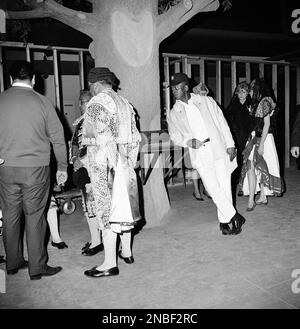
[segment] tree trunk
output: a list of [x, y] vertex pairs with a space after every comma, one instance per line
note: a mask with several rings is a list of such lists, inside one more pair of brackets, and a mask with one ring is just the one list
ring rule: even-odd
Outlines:
[[[132, 39], [131, 34], [124, 35], [120, 35], [121, 31], [112, 31], [111, 22], [102, 22], [101, 27], [101, 35], [95, 36], [91, 52], [95, 57], [95, 65], [107, 67], [114, 72], [120, 81], [120, 94], [126, 97], [138, 113], [141, 131], [157, 130], [160, 129], [160, 112], [159, 63], [159, 56], [158, 43], [152, 40], [144, 42], [143, 40]], [[170, 208], [163, 177], [163, 164], [159, 160], [160, 166], [153, 170], [146, 184], [143, 188], [144, 210], [147, 227], [155, 226], [161, 224], [164, 216]], [[138, 55], [137, 50], [133, 43], [144, 43], [144, 47]], [[119, 40], [120, 44], [116, 44]], [[114, 36], [114, 33], [119, 34]]]

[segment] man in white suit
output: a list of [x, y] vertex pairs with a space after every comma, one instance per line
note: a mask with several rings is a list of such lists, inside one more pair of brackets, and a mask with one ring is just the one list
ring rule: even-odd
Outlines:
[[238, 234], [242, 231], [242, 226], [245, 222], [245, 218], [238, 213], [232, 204], [231, 183], [231, 174], [236, 167], [236, 151], [230, 130], [222, 112], [215, 101], [210, 97], [197, 95], [189, 92], [189, 80], [186, 74], [180, 73], [176, 73], [171, 78], [171, 88], [176, 101], [168, 117], [169, 133], [172, 141], [177, 145], [184, 147], [188, 147], [192, 165], [198, 172], [206, 189], [210, 195], [217, 208], [220, 229], [224, 235], [234, 234]]

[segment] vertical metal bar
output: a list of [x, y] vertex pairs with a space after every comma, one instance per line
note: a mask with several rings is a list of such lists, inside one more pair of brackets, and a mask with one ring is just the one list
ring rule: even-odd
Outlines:
[[79, 51], [78, 56], [79, 54], [79, 73], [80, 85], [80, 89], [84, 89], [85, 85], [84, 87], [84, 64], [83, 55], [83, 51]]
[[249, 62], [248, 62], [244, 65], [246, 65], [246, 80], [249, 84], [251, 81], [251, 67]]
[[284, 72], [285, 70], [285, 168], [289, 168], [290, 166], [290, 120], [289, 122], [290, 116], [290, 67], [289, 65], [285, 65]]
[[237, 83], [237, 78], [236, 65], [236, 61], [232, 61], [231, 64], [231, 80], [232, 94], [234, 93]]
[[57, 49], [53, 49], [53, 56], [54, 74], [55, 92], [55, 94], [56, 106], [59, 111], [61, 111], [60, 91], [59, 81], [58, 64], [58, 58]]
[[3, 60], [3, 47], [0, 46], [0, 91], [3, 92], [4, 90], [4, 83], [3, 68], [3, 63], [2, 58]]
[[260, 78], [264, 78], [264, 64], [263, 63], [259, 63], [259, 76]]
[[205, 83], [205, 61], [202, 59], [200, 59], [200, 68], [199, 66], [200, 72], [199, 71], [200, 78], [200, 82]]
[[221, 84], [221, 62], [222, 61], [218, 60], [216, 62], [216, 100], [220, 105], [221, 103]]
[[277, 64], [272, 64], [272, 88], [274, 92], [274, 94], [277, 100], [277, 79], [278, 81], [277, 76]]

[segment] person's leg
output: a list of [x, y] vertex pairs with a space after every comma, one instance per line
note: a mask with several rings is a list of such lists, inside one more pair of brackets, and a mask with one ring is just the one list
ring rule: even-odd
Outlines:
[[121, 255], [126, 258], [132, 256], [131, 243], [131, 231], [121, 233], [120, 236], [122, 247], [121, 251]]
[[116, 267], [116, 251], [117, 233], [114, 232], [110, 229], [103, 229], [102, 232], [102, 237], [104, 246], [105, 258], [103, 263], [99, 266], [97, 268], [98, 271], [103, 271], [111, 268]]
[[47, 252], [45, 246], [45, 236], [47, 225], [45, 217], [45, 210], [48, 199], [50, 184], [49, 166], [39, 167], [27, 168], [27, 181], [23, 188], [24, 200], [23, 205], [25, 217], [25, 224], [29, 266], [29, 272], [30, 276], [39, 274], [45, 271], [47, 267]]
[[201, 191], [199, 187], [199, 182], [200, 178], [198, 173], [196, 169], [193, 169], [191, 173], [191, 178], [193, 185], [194, 190], [193, 195], [195, 198], [199, 199], [203, 199], [203, 197]]
[[6, 257], [6, 270], [10, 271], [19, 267], [18, 266], [24, 262], [23, 251], [21, 237], [21, 226], [22, 204], [22, 195], [21, 188], [18, 183], [19, 178], [21, 174], [19, 168], [11, 167], [0, 167], [0, 200], [3, 216], [3, 240]]
[[264, 188], [263, 184], [260, 184], [260, 194], [258, 200], [255, 202], [258, 204], [267, 204], [268, 202], [267, 196], [265, 192], [265, 188]]
[[52, 242], [57, 243], [61, 243], [62, 241], [62, 240], [59, 233], [58, 226], [58, 222], [57, 209], [55, 208], [49, 208], [48, 212], [47, 213], [47, 223], [48, 221], [51, 237]]
[[[229, 199], [225, 192], [223, 188], [220, 184], [216, 172], [216, 168], [212, 167], [201, 168], [197, 169], [199, 173], [206, 191], [207, 190], [216, 206], [218, 211], [218, 218], [221, 223], [229, 223], [233, 216], [235, 215], [236, 211], [232, 204], [232, 200]], [[230, 182], [229, 185], [230, 187]], [[231, 195], [231, 190], [230, 193]]]
[[257, 180], [255, 172], [255, 170], [252, 160], [251, 162], [251, 166], [247, 173], [248, 184], [249, 188], [248, 209], [252, 209], [254, 206], [254, 202]]
[[96, 218], [91, 218], [87, 217], [87, 221], [89, 228], [91, 237], [90, 244], [89, 248], [93, 248], [101, 244], [101, 233], [99, 229], [99, 225]]

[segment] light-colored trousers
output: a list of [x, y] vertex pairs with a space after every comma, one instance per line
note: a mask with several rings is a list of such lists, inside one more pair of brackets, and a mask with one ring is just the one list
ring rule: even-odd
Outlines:
[[217, 208], [219, 222], [224, 223], [230, 222], [231, 218], [235, 215], [236, 211], [232, 203], [231, 176], [231, 172], [226, 165], [226, 159], [222, 159], [214, 161], [214, 166], [209, 165], [201, 167], [196, 168], [200, 176], [202, 181], [205, 188], [208, 192], [211, 197]]

